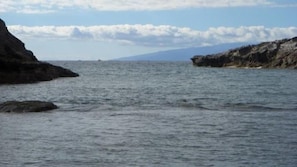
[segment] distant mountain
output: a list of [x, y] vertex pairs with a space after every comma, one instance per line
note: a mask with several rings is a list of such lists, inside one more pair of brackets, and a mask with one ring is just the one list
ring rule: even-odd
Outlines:
[[164, 51], [157, 52], [139, 55], [127, 57], [120, 58], [115, 60], [126, 61], [190, 61], [193, 56], [198, 54], [201, 55], [213, 54], [221, 52], [228, 50], [232, 48], [241, 47], [239, 46], [247, 45], [247, 43], [231, 43], [227, 44], [224, 44], [212, 46], [198, 47], [179, 49]]

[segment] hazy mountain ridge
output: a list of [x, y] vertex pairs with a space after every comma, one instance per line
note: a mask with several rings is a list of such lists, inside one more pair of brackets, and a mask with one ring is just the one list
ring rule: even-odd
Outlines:
[[182, 49], [178, 49], [163, 51], [145, 54], [144, 54], [116, 59], [116, 60], [125, 61], [189, 61], [193, 56], [194, 55], [200, 54], [204, 55], [208, 54], [212, 54], [224, 51], [232, 48], [241, 46], [247, 43], [230, 43], [228, 44], [222, 44], [213, 46], [197, 47], [186, 48]]

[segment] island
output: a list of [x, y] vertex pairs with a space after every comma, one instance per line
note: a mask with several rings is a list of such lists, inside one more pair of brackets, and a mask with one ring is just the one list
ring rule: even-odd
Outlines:
[[265, 42], [255, 45], [251, 45], [245, 46], [220, 53], [203, 56], [201, 55], [197, 55], [191, 58], [192, 61], [195, 66], [214, 67], [233, 67], [238, 68], [236, 67], [243, 68], [284, 68], [297, 69], [297, 37], [279, 40], [269, 42]]

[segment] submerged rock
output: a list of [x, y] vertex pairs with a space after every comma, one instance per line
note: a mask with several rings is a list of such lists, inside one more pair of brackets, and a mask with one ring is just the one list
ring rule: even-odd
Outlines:
[[293, 38], [261, 43], [257, 45], [252, 45], [246, 46], [239, 48], [230, 50], [226, 52], [211, 55], [201, 56], [195, 56], [191, 59], [194, 65], [198, 66], [219, 67], [236, 67], [269, 68], [288, 68], [297, 69], [297, 37]]
[[0, 79], [0, 84], [12, 84], [27, 83], [31, 83], [41, 81], [48, 81], [56, 78], [63, 77], [77, 77], [78, 74], [64, 68], [52, 65], [48, 63], [38, 61], [36, 57], [34, 56], [33, 52], [26, 49], [24, 43], [10, 33], [7, 28], [3, 20], [0, 19]]
[[7, 101], [9, 102], [5, 102], [1, 104], [0, 105], [0, 112], [12, 112], [17, 113], [34, 112], [39, 112], [51, 110], [59, 108], [56, 105], [50, 102], [36, 101]]

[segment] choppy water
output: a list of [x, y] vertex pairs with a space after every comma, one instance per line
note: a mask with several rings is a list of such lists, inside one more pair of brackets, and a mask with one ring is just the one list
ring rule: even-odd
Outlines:
[[57, 64], [72, 69], [82, 75], [77, 78], [65, 78], [35, 84], [13, 85], [0, 86], [0, 102], [11, 100], [38, 100], [53, 101], [61, 108], [50, 112], [20, 114], [0, 113], [0, 167], [29, 166], [126, 166], [293, 166], [297, 165], [297, 70], [276, 70], [197, 68], [186, 62], [171, 63], [167, 62], [53, 62]]

